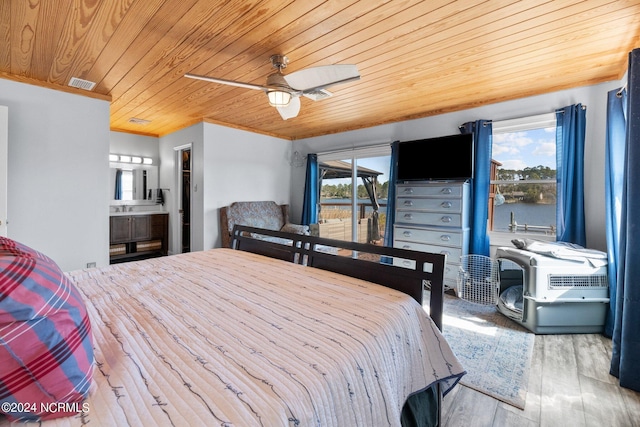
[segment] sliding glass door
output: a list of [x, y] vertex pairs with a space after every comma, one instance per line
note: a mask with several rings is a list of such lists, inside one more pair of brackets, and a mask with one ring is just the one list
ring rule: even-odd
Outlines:
[[320, 236], [335, 239], [382, 245], [386, 212], [390, 155], [390, 146], [354, 150], [347, 152], [318, 154], [318, 166], [321, 179], [319, 221]]

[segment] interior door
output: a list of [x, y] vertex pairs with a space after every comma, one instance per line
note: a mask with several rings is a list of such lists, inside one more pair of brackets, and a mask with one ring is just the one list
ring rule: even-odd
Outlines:
[[7, 203], [8, 181], [7, 177], [8, 159], [8, 107], [4, 106], [0, 106], [0, 236], [7, 236]]

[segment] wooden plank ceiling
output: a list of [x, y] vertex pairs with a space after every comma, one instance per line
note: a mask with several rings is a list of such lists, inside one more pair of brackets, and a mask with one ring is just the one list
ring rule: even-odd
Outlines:
[[[623, 78], [630, 50], [640, 46], [640, 2], [636, 0], [498, 0], [476, 1], [272, 0], [9, 0], [0, 2], [0, 77], [66, 90], [72, 76], [97, 83], [92, 94], [111, 98], [111, 130], [162, 136], [202, 120], [288, 139], [316, 136], [449, 112], [512, 99]], [[362, 79], [330, 88], [335, 96], [318, 102], [303, 97], [299, 117], [283, 121], [262, 92], [183, 78], [189, 72], [263, 85], [272, 70], [269, 59], [272, 54], [286, 54], [291, 61], [284, 74], [313, 66], [342, 63], [357, 64]], [[146, 125], [130, 123], [131, 118], [150, 120]]]

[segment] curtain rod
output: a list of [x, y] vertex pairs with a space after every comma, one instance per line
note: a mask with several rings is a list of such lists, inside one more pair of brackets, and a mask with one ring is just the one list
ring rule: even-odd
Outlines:
[[328, 155], [344, 153], [348, 153], [358, 149], [366, 149], [383, 147], [391, 145], [392, 141], [388, 141], [381, 143], [376, 143], [369, 145], [365, 145], [361, 146], [342, 149], [335, 150], [331, 151], [325, 151], [317, 153], [320, 155]]
[[[556, 109], [555, 112], [558, 113], [563, 113], [563, 115], [565, 110], [561, 108], [562, 109]], [[583, 104], [582, 103], [581, 108], [582, 110], [586, 110], [587, 108], [587, 106]]]
[[[489, 123], [493, 123], [493, 120], [484, 120], [483, 123], [483, 127], [486, 127]], [[462, 124], [458, 126], [459, 129], [463, 129], [465, 126], [465, 124]]]

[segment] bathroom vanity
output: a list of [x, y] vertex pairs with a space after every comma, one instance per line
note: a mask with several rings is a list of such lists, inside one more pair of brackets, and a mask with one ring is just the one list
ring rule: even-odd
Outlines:
[[110, 214], [110, 264], [167, 255], [168, 249], [168, 213], [164, 212], [157, 213], [141, 212], [119, 212]]

